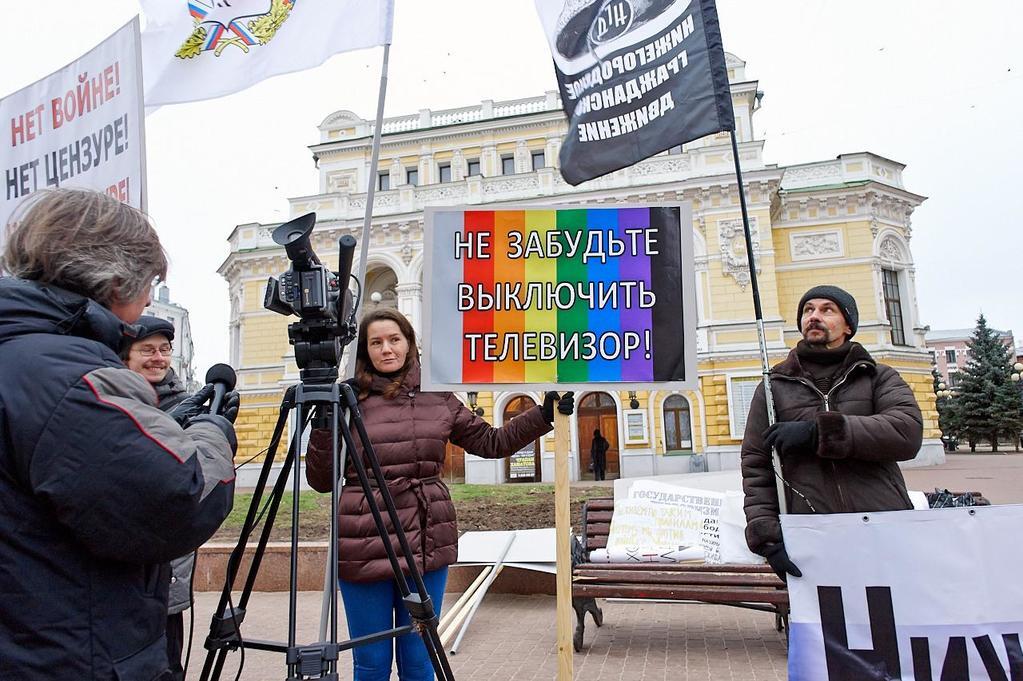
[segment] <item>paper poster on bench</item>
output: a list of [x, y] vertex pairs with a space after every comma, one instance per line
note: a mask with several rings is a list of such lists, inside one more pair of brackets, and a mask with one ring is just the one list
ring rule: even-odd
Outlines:
[[660, 547], [696, 547], [702, 549], [706, 562], [719, 562], [718, 516], [724, 497], [722, 493], [665, 484], [650, 480], [640, 480], [631, 485], [629, 499], [616, 502], [607, 543], [608, 551], [630, 547], [640, 547], [651, 551]]
[[424, 256], [424, 327], [423, 386], [424, 390], [551, 389], [693, 389], [697, 387], [695, 281], [693, 270], [691, 213], [688, 205], [620, 206], [580, 207], [527, 206], [501, 209], [427, 208], [425, 215]]
[[788, 554], [804, 575], [800, 578], [788, 577], [790, 601], [789, 674], [790, 681], [848, 681], [879, 678], [922, 681], [1000, 679], [1008, 681], [1023, 678], [1023, 584], [1018, 575], [1023, 559], [1023, 543], [1017, 540], [1023, 523], [1023, 506], [1010, 505], [862, 514], [782, 515], [783, 533]]

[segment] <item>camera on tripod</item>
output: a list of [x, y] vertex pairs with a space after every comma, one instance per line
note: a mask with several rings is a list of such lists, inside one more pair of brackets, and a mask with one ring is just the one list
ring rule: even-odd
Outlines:
[[353, 297], [348, 285], [351, 278], [352, 264], [356, 240], [348, 234], [339, 238], [339, 271], [333, 272], [324, 265], [313, 250], [310, 237], [316, 222], [316, 213], [308, 213], [276, 227], [272, 234], [274, 242], [284, 247], [292, 266], [278, 277], [269, 277], [264, 300], [264, 308], [286, 316], [295, 315], [301, 320], [288, 326], [289, 342], [295, 346], [295, 357], [303, 380], [313, 383], [328, 383], [337, 380], [337, 369], [344, 347], [356, 337], [357, 298]]

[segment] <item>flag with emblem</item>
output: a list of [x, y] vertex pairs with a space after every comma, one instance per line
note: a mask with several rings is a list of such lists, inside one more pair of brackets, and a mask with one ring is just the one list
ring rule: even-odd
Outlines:
[[318, 66], [333, 54], [391, 43], [393, 0], [193, 0], [141, 0], [145, 21], [142, 43], [146, 106], [151, 107], [219, 97], [242, 90], [266, 78]]

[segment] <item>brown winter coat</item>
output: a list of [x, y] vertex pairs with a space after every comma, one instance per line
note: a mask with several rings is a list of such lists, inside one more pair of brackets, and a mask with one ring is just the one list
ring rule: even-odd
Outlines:
[[[825, 513], [906, 510], [912, 507], [898, 463], [915, 457], [922, 443], [922, 415], [910, 388], [893, 368], [878, 364], [860, 344], [853, 343], [829, 393], [823, 395], [803, 371], [795, 351], [771, 370], [771, 386], [778, 422], [816, 420], [818, 439], [816, 454], [783, 456], [782, 467], [788, 513]], [[761, 554], [769, 545], [781, 541], [776, 488], [770, 452], [762, 438], [768, 424], [762, 383], [757, 389], [751, 405], [742, 446], [741, 465], [745, 495], [746, 537], [750, 549]]]
[[[365, 425], [420, 571], [427, 572], [449, 565], [457, 561], [457, 531], [454, 507], [447, 487], [440, 478], [448, 440], [473, 454], [487, 458], [505, 458], [552, 429], [539, 408], [528, 410], [498, 429], [473, 414], [450, 392], [420, 392], [420, 370], [417, 364], [410, 369], [396, 398], [387, 399], [382, 394], [391, 381], [377, 375], [360, 407]], [[373, 582], [392, 578], [392, 570], [353, 466], [348, 465], [339, 505], [339, 577], [350, 582]], [[330, 431], [314, 430], [309, 441], [306, 475], [311, 486], [319, 492], [330, 492], [332, 479]], [[392, 530], [390, 540], [402, 564], [400, 545]], [[390, 525], [378, 490], [374, 493], [389, 529]], [[357, 440], [360, 457], [363, 450]]]

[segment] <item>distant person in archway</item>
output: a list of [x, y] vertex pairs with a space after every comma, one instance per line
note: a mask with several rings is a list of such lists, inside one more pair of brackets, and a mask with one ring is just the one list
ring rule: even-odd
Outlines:
[[593, 464], [594, 480], [604, 480], [606, 468], [606, 454], [609, 448], [609, 441], [601, 435], [600, 429], [594, 430], [593, 439], [591, 445], [591, 460]]

